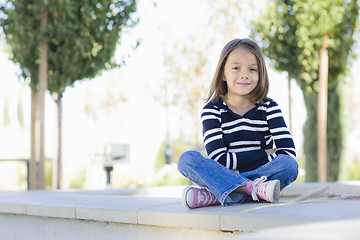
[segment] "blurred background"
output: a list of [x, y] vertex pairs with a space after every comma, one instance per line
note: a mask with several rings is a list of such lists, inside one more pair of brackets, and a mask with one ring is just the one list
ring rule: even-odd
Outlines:
[[[203, 152], [200, 116], [222, 47], [233, 38], [254, 38], [264, 50], [270, 79], [270, 97], [278, 102], [295, 141], [301, 171], [297, 182], [316, 181], [317, 175], [310, 170], [317, 160], [317, 151], [305, 146], [316, 146], [316, 126], [311, 121], [310, 133], [306, 128], [312, 96], [317, 96], [318, 88], [319, 52], [323, 44], [322, 37], [329, 34], [329, 89], [336, 87], [337, 103], [332, 106], [333, 92], [329, 91], [328, 118], [338, 119], [338, 126], [328, 120], [328, 157], [336, 160], [328, 159], [329, 181], [360, 180], [360, 149], [358, 145], [360, 138], [360, 82], [356, 77], [360, 75], [359, 48], [359, 1], [281, 1], [263, 0], [259, 1], [241, 0], [140, 0], [135, 1], [121, 1], [136, 4], [130, 15], [131, 25], [125, 22], [117, 34], [116, 47], [102, 66], [92, 73], [75, 79], [60, 87], [54, 86], [51, 79], [56, 79], [55, 70], [48, 71], [49, 91], [45, 91], [44, 152], [44, 188], [84, 189], [126, 188], [190, 184], [177, 171], [177, 160], [182, 152], [193, 149]], [[1, 0], [0, 67], [0, 190], [27, 190], [28, 167], [31, 157], [31, 111], [32, 87], [36, 86], [35, 75], [16, 53], [14, 45], [16, 33], [10, 31], [11, 10], [17, 9], [13, 5], [22, 0], [8, 1]], [[110, 8], [109, 16], [121, 14], [125, 7], [117, 7], [117, 1], [98, 1], [94, 9]], [[48, 23], [49, 28], [56, 23], [52, 18], [62, 19], [70, 29], [72, 16], [61, 18], [62, 10], [53, 11], [50, 6]], [[63, 42], [52, 40], [49, 44], [49, 51], [56, 56], [49, 56], [49, 68], [64, 61], [51, 50]], [[62, 102], [62, 140], [58, 138], [57, 98], [60, 91]], [[60, 184], [56, 182], [55, 175], [59, 152], [59, 141], [61, 141], [61, 165]], [[106, 49], [106, 42], [101, 45], [94, 40], [91, 51]], [[32, 53], [35, 66], [39, 66], [39, 54], [36, 50]], [[70, 59], [68, 68], [85, 68]], [[90, 20], [101, 19], [101, 15], [93, 9]], [[25, 12], [36, 11], [27, 2]], [[116, 26], [115, 20], [109, 20], [114, 27], [106, 26], [110, 32]], [[69, 1], [60, 1], [65, 9]], [[32, 38], [23, 34], [23, 39]], [[40, 15], [36, 21], [41, 22]]]

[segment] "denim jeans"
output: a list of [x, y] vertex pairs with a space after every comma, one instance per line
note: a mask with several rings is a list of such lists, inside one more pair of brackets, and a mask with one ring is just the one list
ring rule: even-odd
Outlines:
[[267, 177], [268, 181], [276, 179], [280, 181], [280, 189], [282, 190], [292, 182], [296, 180], [298, 173], [298, 165], [295, 159], [287, 155], [279, 155], [271, 161], [261, 166], [254, 170], [246, 172], [238, 173], [225, 167], [214, 160], [203, 157], [199, 152], [193, 151], [187, 151], [180, 156], [178, 163], [178, 170], [186, 177], [201, 187], [205, 187], [215, 195], [223, 206], [241, 203], [252, 197], [239, 193], [233, 191], [241, 186], [245, 186], [247, 183], [263, 176]]

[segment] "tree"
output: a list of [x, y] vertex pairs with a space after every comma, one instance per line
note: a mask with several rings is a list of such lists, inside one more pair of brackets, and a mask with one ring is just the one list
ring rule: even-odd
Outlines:
[[23, 128], [25, 127], [24, 118], [23, 109], [23, 105], [21, 97], [21, 96], [20, 94], [17, 106], [17, 116], [18, 122], [20, 127]]
[[57, 180], [57, 188], [60, 188], [62, 140], [61, 134], [62, 130], [62, 96], [67, 86], [72, 86], [75, 81], [87, 78], [92, 78], [96, 75], [103, 69], [109, 69], [113, 67], [118, 66], [112, 58], [119, 40], [120, 34], [124, 27], [132, 27], [136, 23], [136, 19], [132, 18], [131, 14], [136, 11], [136, 2], [133, 0], [127, 1], [98, 1], [94, 2], [84, 1], [70, 1], [66, 4], [57, 3], [53, 5], [54, 19], [48, 29], [53, 29], [49, 34], [49, 39], [53, 40], [49, 45], [51, 50], [49, 56], [50, 60], [49, 90], [53, 98], [57, 105], [58, 113], [58, 141]]
[[8, 99], [9, 98], [5, 97], [5, 101], [3, 113], [3, 123], [4, 127], [6, 127], [10, 126], [10, 119], [9, 106]]
[[171, 52], [166, 50], [164, 54], [165, 56], [164, 62], [165, 70], [165, 79], [160, 89], [162, 92], [157, 98], [169, 112], [169, 108], [177, 106], [182, 108], [183, 112], [183, 117], [188, 116], [194, 124], [191, 126], [193, 134], [191, 137], [191, 145], [198, 145], [201, 138], [198, 133], [201, 133], [200, 127], [199, 116], [204, 100], [200, 97], [202, 93], [206, 93], [206, 86], [209, 82], [211, 78], [206, 70], [209, 63], [207, 56], [208, 51], [208, 47], [203, 43], [201, 50], [197, 44], [193, 45], [188, 42], [202, 42], [195, 36], [188, 36], [188, 38], [174, 43], [171, 47]]
[[[60, 187], [61, 152], [62, 110], [62, 97], [66, 87], [73, 85], [75, 81], [96, 76], [101, 70], [119, 66], [113, 58], [116, 46], [119, 42], [120, 34], [125, 27], [132, 27], [138, 21], [132, 15], [136, 10], [136, 0], [91, 1], [49, 0], [36, 1], [18, 0], [14, 1], [8, 0], [1, 8], [3, 15], [0, 23], [3, 27], [7, 42], [11, 47], [11, 60], [19, 63], [24, 77], [30, 79], [30, 84], [32, 91], [32, 113], [40, 105], [36, 100], [37, 94], [42, 94], [48, 88], [58, 108], [58, 133], [57, 188]], [[46, 79], [43, 85], [39, 80], [39, 75]], [[43, 128], [44, 124], [41, 120], [39, 125]], [[43, 114], [43, 109], [39, 109], [40, 115]], [[40, 136], [42, 146], [44, 137]], [[40, 71], [40, 65], [45, 71]], [[43, 171], [40, 166], [40, 173]]]
[[[180, 107], [184, 116], [190, 117], [192, 124], [191, 128], [192, 132], [190, 143], [194, 146], [198, 147], [202, 141], [201, 130], [201, 124], [199, 116], [209, 89], [213, 72], [210, 68], [212, 61], [212, 57], [214, 52], [218, 53], [218, 49], [214, 50], [214, 46], [219, 42], [222, 47], [224, 41], [232, 39], [236, 34], [238, 26], [236, 19], [241, 11], [238, 0], [210, 0], [202, 3], [198, 7], [210, 9], [204, 16], [208, 21], [194, 32], [189, 31], [187, 35], [172, 41], [167, 37], [164, 41], [164, 53], [165, 78], [157, 98], [167, 110], [169, 116], [169, 112], [172, 107]], [[168, 33], [172, 29], [165, 25], [161, 27], [169, 35], [173, 35]], [[169, 137], [167, 133], [166, 145], [170, 146]], [[212, 34], [216, 31], [217, 35]]]
[[246, 8], [248, 3], [244, 1], [234, 0], [210, 0], [208, 1], [210, 12], [210, 17], [209, 21], [217, 34], [221, 36], [225, 42], [227, 42], [233, 39], [238, 36], [239, 26], [239, 22], [243, 20], [240, 18], [243, 8]]
[[[338, 177], [343, 138], [343, 128], [341, 120], [341, 96], [339, 85], [348, 70], [348, 65], [354, 40], [353, 36], [359, 12], [359, 6], [356, 0], [346, 1], [337, 0], [325, 1], [299, 1], [283, 0], [279, 1], [271, 1], [262, 15], [254, 24], [253, 34], [257, 41], [262, 42], [264, 54], [272, 60], [275, 68], [280, 71], [286, 71], [291, 79], [296, 79], [297, 84], [302, 88], [307, 111], [307, 118], [304, 128], [304, 150], [306, 158], [306, 181], [316, 181], [318, 177], [317, 155], [318, 151], [317, 139], [318, 101], [319, 85], [320, 51], [322, 47], [326, 48], [329, 57], [328, 68], [328, 78], [327, 135], [326, 139], [327, 143], [328, 177], [329, 181], [336, 181]], [[324, 44], [328, 37], [328, 45]]]

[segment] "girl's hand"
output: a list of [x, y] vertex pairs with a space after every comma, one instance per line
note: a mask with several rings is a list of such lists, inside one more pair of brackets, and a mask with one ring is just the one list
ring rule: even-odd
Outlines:
[[268, 156], [269, 155], [270, 155], [276, 152], [276, 149], [274, 148], [272, 149], [267, 149], [265, 150]]

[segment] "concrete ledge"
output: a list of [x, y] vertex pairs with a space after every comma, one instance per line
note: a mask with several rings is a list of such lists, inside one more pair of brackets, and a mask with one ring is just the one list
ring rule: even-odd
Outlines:
[[[14, 228], [13, 224], [20, 225], [26, 235], [31, 232], [34, 237], [26, 239], [37, 239], [42, 236], [42, 231], [35, 232], [29, 227], [33, 225], [40, 226], [44, 222], [59, 230], [70, 225], [85, 229], [86, 223], [92, 228], [88, 230], [99, 232], [108, 232], [110, 240], [122, 236], [132, 236], [123, 232], [119, 235], [117, 229], [129, 229], [125, 231], [141, 231], [150, 235], [156, 229], [157, 234], [167, 240], [170, 235], [180, 232], [189, 234], [189, 239], [193, 239], [191, 233], [202, 234], [219, 238], [229, 237], [229, 231], [233, 236], [248, 232], [260, 232], [265, 229], [303, 224], [311, 222], [316, 223], [331, 221], [339, 221], [351, 219], [360, 219], [360, 201], [320, 199], [314, 199], [306, 201], [293, 202], [291, 198], [327, 187], [327, 191], [343, 194], [360, 194], [360, 185], [358, 181], [349, 183], [309, 184], [294, 184], [283, 191], [281, 200], [279, 204], [260, 203], [249, 203], [226, 207], [217, 206], [191, 210], [187, 210], [182, 207], [179, 198], [183, 187], [168, 187], [88, 191], [38, 191], [16, 192], [0, 192], [0, 217], [2, 224], [0, 236], [9, 236]], [[82, 239], [98, 239], [96, 238], [81, 238], [74, 227], [73, 238]], [[69, 239], [54, 236], [46, 239]], [[110, 228], [114, 235], [109, 234]]]
[[281, 192], [281, 197], [293, 198], [308, 194], [312, 192], [318, 191], [318, 190], [327, 188], [326, 192], [332, 193], [345, 194], [360, 194], [360, 181], [350, 181], [346, 182], [339, 182], [319, 183], [315, 183], [297, 184], [293, 184], [286, 188]]
[[209, 231], [198, 229], [164, 228], [153, 226], [130, 224], [123, 224], [110, 222], [92, 221], [85, 221], [73, 219], [52, 218], [48, 218], [24, 215], [21, 216], [5, 214], [0, 214], [0, 220], [1, 224], [0, 233], [1, 239], [16, 239], [37, 240], [42, 239], [51, 240], [55, 239], [64, 240], [72, 239], [81, 240], [97, 240], [101, 239], [112, 240], [127, 239], [131, 240], [138, 239], [163, 239], [182, 240], [205, 239], [209, 240], [225, 239], [239, 235], [230, 233], [213, 231]]
[[247, 240], [265, 240], [263, 239], [272, 240], [317, 240], [321, 239], [334, 240], [344, 239], [349, 240], [356, 240], [360, 239], [360, 232], [358, 229], [360, 225], [360, 219], [349, 219], [351, 220], [328, 221], [306, 224], [296, 225], [284, 227], [280, 227], [263, 230], [256, 233], [246, 234], [241, 235], [243, 236], [234, 236], [228, 239]]

